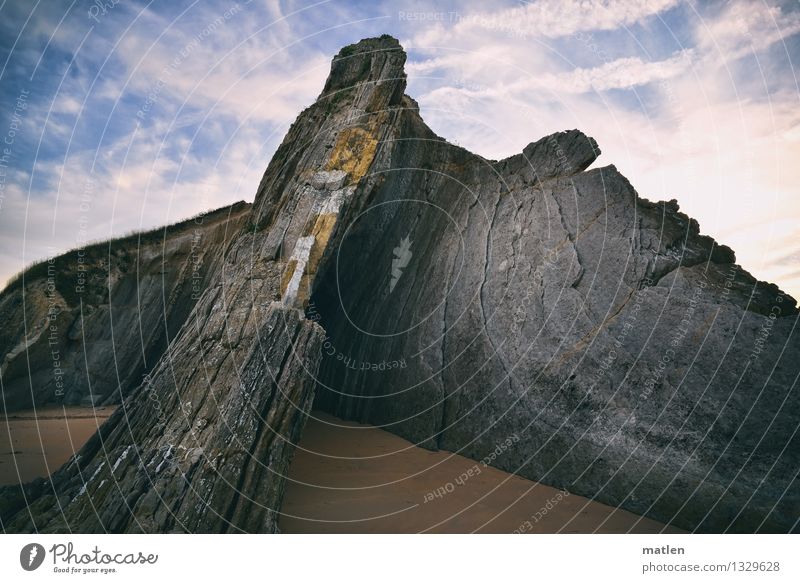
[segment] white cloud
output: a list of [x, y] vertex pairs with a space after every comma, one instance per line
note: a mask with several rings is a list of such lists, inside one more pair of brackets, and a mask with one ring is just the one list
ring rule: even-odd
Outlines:
[[[502, 81], [503, 73], [497, 68], [498, 63], [489, 61], [487, 69], [494, 69], [494, 74], [482, 70], [480, 65], [476, 66], [471, 53], [458, 53], [409, 64], [408, 70], [410, 75], [429, 75], [435, 72], [441, 75], [457, 76], [456, 86], [441, 88], [439, 92], [462, 92], [466, 97], [478, 99], [497, 97], [518, 99], [533, 92], [556, 94], [576, 94], [614, 89], [628, 89], [666, 79], [688, 71], [692, 62], [692, 50], [686, 50], [664, 61], [647, 62], [637, 57], [628, 57], [615, 60], [593, 68], [575, 68], [567, 72], [553, 73], [517, 78], [511, 82]], [[490, 79], [490, 74], [498, 79]], [[431, 92], [429, 98], [437, 93]]]
[[455, 26], [439, 24], [416, 38], [416, 46], [444, 46], [457, 39], [473, 34], [490, 31], [515, 38], [545, 37], [552, 38], [567, 36], [583, 31], [612, 30], [625, 26], [629, 26], [672, 8], [678, 4], [678, 0], [536, 0], [516, 7], [490, 12], [458, 12], [449, 17]]
[[257, 30], [245, 12], [237, 12], [223, 19], [218, 12], [208, 10], [194, 17], [193, 24], [169, 29], [157, 38], [140, 33], [127, 35], [122, 40], [118, 51], [130, 89], [146, 94], [156, 87], [173, 98], [200, 109], [215, 108], [221, 114], [234, 116], [239, 120], [251, 117], [264, 121], [283, 123], [292, 120], [300, 109], [311, 102], [321, 89], [329, 68], [329, 57], [315, 52], [290, 48], [293, 41], [278, 31], [283, 27], [261, 22], [262, 31]]
[[[6, 279], [34, 260], [53, 255], [87, 242], [121, 236], [131, 231], [152, 228], [183, 219], [200, 211], [215, 208], [241, 200], [251, 201], [266, 163], [270, 140], [279, 140], [286, 128], [278, 128], [274, 135], [262, 124], [246, 124], [239, 126], [232, 140], [209, 125], [205, 139], [219, 138], [219, 149], [210, 156], [198, 156], [192, 149], [192, 140], [180, 134], [166, 132], [168, 121], [160, 121], [149, 131], [123, 136], [107, 144], [96, 165], [96, 173], [89, 175], [95, 151], [77, 151], [69, 155], [66, 162], [39, 160], [34, 168], [39, 190], [29, 195], [27, 188], [31, 178], [22, 172], [8, 177], [0, 218], [0, 271]], [[166, 146], [178, 153], [167, 155]]]
[[[61, 143], [67, 153], [34, 161], [35, 186], [29, 197], [30, 176], [20, 172], [8, 177], [0, 220], [0, 284], [32, 261], [70, 249], [85, 241], [119, 236], [134, 230], [151, 228], [239, 200], [251, 201], [271, 152], [280, 141], [292, 120], [321, 90], [329, 68], [329, 57], [302, 46], [285, 48], [295, 40], [275, 1], [265, 5], [273, 20], [261, 16], [255, 4], [247, 5], [257, 13], [235, 10], [224, 18], [226, 6], [220, 9], [199, 7], [174, 22], [152, 11], [127, 6], [140, 22], [126, 31], [111, 14], [89, 36], [71, 72], [58, 66], [58, 75], [66, 74], [62, 89], [53, 101], [53, 111], [45, 124], [51, 103], [46, 99], [30, 105], [25, 121], [32, 135], [46, 143]], [[95, 102], [116, 104], [108, 123], [109, 133], [90, 142], [68, 142], [74, 129], [85, 134]], [[158, 86], [157, 96], [138, 128], [129, 104], [140, 107]], [[79, 42], [74, 29], [54, 37], [53, 42], [68, 50]], [[52, 17], [37, 24], [44, 45], [55, 27]], [[92, 61], [104, 59], [119, 38], [119, 45], [99, 76]], [[91, 204], [84, 204], [90, 179]], [[87, 110], [80, 112], [85, 97]]]
[[800, 31], [800, 14], [796, 11], [785, 11], [779, 6], [770, 6], [766, 2], [754, 0], [746, 0], [727, 4], [720, 13], [709, 19], [698, 18], [695, 30], [697, 46], [708, 54], [709, 58], [726, 62], [734, 61], [748, 54], [754, 54]]
[[684, 51], [677, 55], [662, 61], [647, 62], [637, 57], [628, 57], [615, 60], [594, 68], [577, 68], [570, 72], [561, 74], [548, 76], [547, 83], [552, 89], [574, 93], [581, 93], [591, 91], [602, 91], [612, 89], [627, 89], [670, 78], [687, 71], [691, 64], [691, 51]]

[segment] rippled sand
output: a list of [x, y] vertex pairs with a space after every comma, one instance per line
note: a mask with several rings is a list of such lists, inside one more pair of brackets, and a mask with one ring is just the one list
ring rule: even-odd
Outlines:
[[[408, 441], [377, 428], [344, 421], [316, 412], [307, 425], [290, 470], [280, 525], [284, 533], [411, 533], [422, 532], [463, 533], [467, 532], [506, 533], [517, 531], [545, 533], [561, 532], [570, 533], [681, 532], [651, 520], [479, 464], [480, 473], [475, 473], [475, 461], [447, 452], [433, 452], [414, 446]], [[440, 487], [447, 490], [442, 496], [433, 495]]]

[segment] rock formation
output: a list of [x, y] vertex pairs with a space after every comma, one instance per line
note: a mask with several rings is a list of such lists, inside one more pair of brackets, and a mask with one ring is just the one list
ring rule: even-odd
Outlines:
[[171, 226], [77, 249], [39, 264], [23, 273], [0, 294], [0, 319], [7, 324], [0, 330], [0, 380], [3, 389], [0, 410], [8, 411], [59, 403], [70, 405], [117, 402], [140, 384], [143, 376], [154, 367], [188, 316], [197, 300], [217, 271], [226, 246], [241, 231], [249, 214], [250, 205], [242, 202]]
[[[417, 104], [405, 94], [404, 52], [395, 39], [386, 36], [345, 47], [336, 57], [321, 96], [297, 118], [266, 170], [251, 210], [219, 254], [216, 267], [156, 366], [101, 430], [53, 479], [0, 492], [0, 517], [6, 530], [145, 531], [274, 531], [287, 465], [311, 404], [345, 418], [377, 424], [426, 447], [451, 451], [693, 531], [792, 531], [800, 514], [798, 412], [796, 302], [775, 286], [757, 281], [737, 265], [732, 251], [705, 236], [674, 202], [645, 201], [613, 166], [586, 170], [601, 153], [595, 141], [576, 130], [549, 135], [502, 161], [487, 160], [438, 138], [423, 122]], [[6, 346], [24, 347], [29, 340], [17, 329]]]

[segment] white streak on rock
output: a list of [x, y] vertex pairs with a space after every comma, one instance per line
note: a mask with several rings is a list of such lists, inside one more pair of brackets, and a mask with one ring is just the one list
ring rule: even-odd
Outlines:
[[296, 260], [296, 265], [293, 274], [288, 284], [283, 297], [283, 304], [289, 306], [293, 305], [298, 293], [300, 284], [315, 238], [313, 235], [298, 238], [290, 260]]
[[159, 473], [164, 464], [167, 463], [171, 456], [173, 447], [170, 443], [166, 452], [164, 453], [162, 461], [158, 465], [155, 470], [155, 474]]
[[131, 447], [132, 446], [127, 446], [126, 448], [121, 455], [115, 462], [112, 468], [112, 474], [118, 467], [121, 462], [126, 458]]
[[101, 462], [96, 469], [88, 481], [85, 482], [81, 488], [73, 501], [81, 496], [85, 493], [88, 486], [95, 478], [99, 473], [103, 466], [104, 466], [105, 462]]

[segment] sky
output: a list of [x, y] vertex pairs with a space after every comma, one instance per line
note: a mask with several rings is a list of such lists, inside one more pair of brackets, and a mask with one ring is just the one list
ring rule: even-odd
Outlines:
[[398, 37], [408, 53], [408, 93], [420, 103], [423, 119], [441, 136], [489, 159], [501, 159], [519, 152], [532, 141], [556, 131], [578, 128], [596, 139], [603, 153], [593, 166], [615, 165], [647, 200], [677, 199], [682, 210], [699, 221], [702, 232], [735, 249], [739, 263], [758, 278], [771, 281], [800, 298], [800, 89], [795, 68], [800, 61], [800, 3], [751, 0], [688, 2], [675, 0], [397, 1], [324, 0], [180, 1], [86, 0], [0, 1], [0, 285], [31, 262], [92, 242], [162, 225], [240, 200], [252, 201], [263, 170], [294, 118], [320, 94], [332, 58], [343, 45], [386, 33]]

